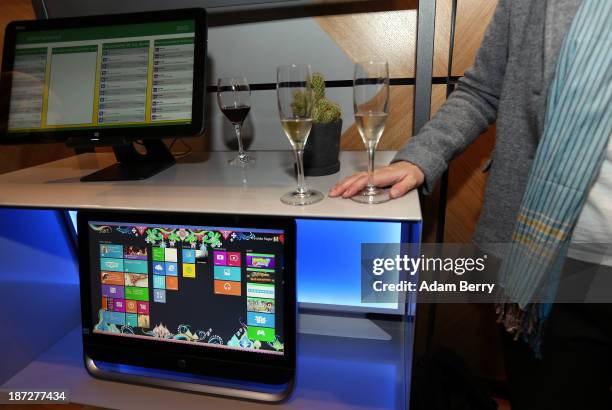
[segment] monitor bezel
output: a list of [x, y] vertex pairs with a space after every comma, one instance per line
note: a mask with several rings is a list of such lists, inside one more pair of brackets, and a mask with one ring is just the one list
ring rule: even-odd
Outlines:
[[[144, 139], [156, 139], [179, 136], [186, 137], [203, 135], [205, 128], [205, 115], [207, 39], [207, 13], [203, 7], [186, 9], [97, 16], [76, 17], [40, 20], [13, 21], [6, 26], [0, 80], [0, 144], [6, 145], [40, 143], [52, 143], [72, 141], [81, 141], [85, 143], [89, 141], [104, 141], [111, 145], [115, 142], [123, 142]], [[8, 125], [12, 79], [17, 33], [27, 31], [53, 30], [97, 26], [108, 26], [169, 21], [175, 20], [195, 20], [193, 95], [192, 108], [192, 119], [191, 124], [119, 127], [98, 127], [70, 130], [39, 130], [24, 132], [9, 132]]]
[[[191, 214], [167, 212], [96, 211], [79, 211], [77, 217], [79, 252], [79, 267], [84, 356], [96, 361], [137, 366], [154, 369], [166, 370], [219, 378], [276, 385], [291, 383], [295, 375], [296, 357], [296, 338], [297, 304], [295, 270], [296, 264], [296, 226], [294, 218], [286, 217], [266, 217], [246, 215], [208, 214]], [[91, 221], [134, 223], [146, 223], [201, 226], [219, 226], [268, 229], [279, 229], [285, 231], [284, 259], [285, 263], [284, 276], [284, 355], [279, 355], [166, 342], [153, 339], [148, 340], [93, 333], [91, 289], [91, 282], [88, 223]]]

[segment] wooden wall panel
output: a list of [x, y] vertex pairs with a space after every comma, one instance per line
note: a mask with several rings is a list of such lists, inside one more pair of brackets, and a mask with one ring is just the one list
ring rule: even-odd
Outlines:
[[446, 77], [448, 73], [448, 62], [451, 27], [451, 16], [452, 0], [437, 0], [436, 3], [435, 30], [434, 52], [433, 63], [433, 77]]
[[338, 45], [351, 60], [355, 62], [369, 60], [385, 60], [389, 62], [390, 72], [391, 77], [414, 77], [415, 42], [416, 34], [416, 20], [417, 12], [413, 10], [396, 10], [392, 11], [362, 13], [316, 17], [317, 22]]
[[[34, 18], [34, 12], [32, 6], [31, 1], [27, 0], [2, 0], [1, 4], [0, 23], [0, 38], [1, 44], [4, 44], [4, 31], [7, 24], [11, 21], [15, 20], [30, 19]], [[0, 47], [0, 59], [2, 55], [2, 50]]]
[[473, 62], [489, 22], [493, 14], [497, 4], [497, 0], [457, 0], [457, 17], [456, 22], [452, 73], [456, 76], [461, 76], [464, 72]]
[[[372, 13], [360, 13], [317, 17], [317, 22], [349, 57], [354, 62], [371, 59], [388, 61], [390, 66], [390, 76], [395, 77], [415, 77], [415, 51], [417, 11], [409, 8], [413, 6], [414, 1], [400, 0], [393, 2], [397, 10]], [[397, 150], [404, 146], [412, 134], [413, 86], [391, 87], [391, 110], [385, 131], [379, 145], [379, 150]], [[438, 0], [436, 12], [434, 55], [434, 76], [446, 76], [447, 71], [449, 40], [450, 0]], [[342, 150], [363, 150], [363, 145], [354, 124], [343, 133], [341, 146]], [[444, 93], [432, 94], [432, 103], [437, 104], [444, 100]], [[352, 121], [352, 113], [344, 113], [345, 121]]]

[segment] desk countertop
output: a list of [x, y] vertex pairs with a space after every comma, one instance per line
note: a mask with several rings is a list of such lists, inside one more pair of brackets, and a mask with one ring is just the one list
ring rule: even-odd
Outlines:
[[[110, 209], [271, 215], [321, 218], [412, 221], [422, 219], [417, 193], [413, 191], [403, 198], [376, 205], [361, 204], [345, 199], [327, 197], [317, 204], [299, 207], [284, 205], [279, 199], [281, 195], [295, 188], [295, 179], [293, 171], [293, 153], [286, 151], [256, 151], [257, 162], [254, 166], [246, 168], [228, 166], [227, 161], [235, 152], [214, 152], [186, 158], [163, 172], [143, 181], [104, 182], [80, 182], [78, 178], [116, 162], [112, 153], [84, 154], [5, 174], [0, 175], [0, 206], [9, 207], [59, 209]], [[341, 152], [341, 170], [337, 174], [321, 177], [306, 177], [308, 185], [326, 194], [336, 182], [358, 170], [366, 170], [366, 159], [365, 152]], [[383, 151], [376, 154], [377, 164], [388, 164], [395, 152]]]

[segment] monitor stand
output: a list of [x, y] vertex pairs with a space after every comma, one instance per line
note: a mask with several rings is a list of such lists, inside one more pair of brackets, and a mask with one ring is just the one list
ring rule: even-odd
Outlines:
[[132, 142], [122, 145], [113, 146], [113, 150], [117, 159], [117, 163], [86, 176], [79, 179], [83, 182], [112, 181], [141, 180], [146, 179], [170, 167], [176, 162], [173, 156], [162, 140], [157, 139], [155, 140], [143, 140], [142, 144], [147, 152], [142, 154], [137, 151]]

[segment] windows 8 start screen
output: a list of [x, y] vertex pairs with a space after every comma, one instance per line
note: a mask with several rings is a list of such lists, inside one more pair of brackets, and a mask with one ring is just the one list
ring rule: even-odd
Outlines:
[[89, 222], [92, 282], [91, 283], [94, 332], [134, 338], [153, 338], [164, 341], [261, 352], [282, 355], [284, 351], [282, 294], [281, 290], [284, 265], [283, 256], [284, 236], [282, 230], [272, 230], [192, 226], [156, 225], [95, 222]]

